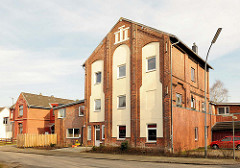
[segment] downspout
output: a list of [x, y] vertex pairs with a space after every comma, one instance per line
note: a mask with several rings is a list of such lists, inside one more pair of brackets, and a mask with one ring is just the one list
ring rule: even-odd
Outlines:
[[171, 138], [170, 136], [171, 140], [171, 152], [174, 152], [173, 145], [173, 102], [172, 104], [173, 99], [172, 86], [172, 47], [180, 42], [178, 41], [172, 44], [171, 45], [170, 50], [170, 54], [171, 66], [170, 64], [171, 72], [171, 85], [170, 83], [171, 87], [170, 85], [171, 89]]

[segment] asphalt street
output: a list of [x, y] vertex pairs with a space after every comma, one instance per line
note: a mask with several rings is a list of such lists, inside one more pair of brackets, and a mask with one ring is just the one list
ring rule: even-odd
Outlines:
[[205, 165], [183, 164], [161, 163], [147, 162], [131, 161], [113, 160], [103, 159], [89, 158], [62, 156], [50, 156], [34, 154], [29, 154], [9, 152], [4, 152], [0, 151], [0, 162], [4, 162], [14, 166], [12, 167], [32, 167], [41, 168], [45, 167], [64, 168], [73, 168], [77, 167], [86, 168], [137, 168], [149, 168], [154, 167], [154, 168], [158, 167], [163, 168], [175, 168], [173, 167], [182, 168], [180, 167], [187, 168], [205, 168], [203, 167], [212, 168], [232, 168], [239, 167], [239, 165]]

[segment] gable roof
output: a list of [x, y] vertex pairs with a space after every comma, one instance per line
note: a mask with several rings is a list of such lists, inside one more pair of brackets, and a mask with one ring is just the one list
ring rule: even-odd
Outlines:
[[[173, 42], [171, 43], [179, 42], [179, 43], [175, 45], [178, 46], [186, 51], [186, 53], [187, 53], [195, 59], [200, 63], [203, 65], [205, 65], [205, 60], [204, 60], [196, 53], [184, 43], [176, 36], [172, 34], [156, 29], [145, 25], [128, 19], [121, 17], [117, 22], [112, 28], [111, 27], [110, 33], [114, 27], [121, 21], [125, 21], [139, 26], [144, 27], [159, 33], [165, 34], [169, 36], [171, 41]], [[208, 64], [207, 63], [208, 68], [214, 69], [212, 68], [214, 67], [212, 67]], [[85, 65], [86, 60], [83, 65], [84, 68]], [[107, 35], [103, 38], [104, 39], [105, 39]], [[98, 47], [101, 43], [97, 46], [98, 49]], [[94, 52], [96, 50], [95, 48]]]
[[51, 105], [49, 104], [55, 104], [53, 103], [60, 104], [67, 104], [75, 102], [74, 100], [73, 100], [58, 98], [51, 96], [44, 96], [40, 94], [41, 95], [35, 94], [22, 92], [21, 94], [22, 94], [25, 99], [27, 103], [29, 108], [36, 108], [51, 109]]
[[84, 103], [84, 100], [81, 100], [71, 103], [59, 106], [52, 108], [55, 110], [67, 107], [79, 104]]
[[222, 102], [218, 103], [215, 103], [215, 105], [223, 105], [227, 106], [230, 105], [234, 105], [239, 106], [240, 104], [239, 102]]
[[6, 108], [4, 107], [0, 107], [0, 112], [4, 109]]

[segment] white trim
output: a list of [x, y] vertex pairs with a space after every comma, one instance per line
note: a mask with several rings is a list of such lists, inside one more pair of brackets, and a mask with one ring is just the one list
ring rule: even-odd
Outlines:
[[[230, 113], [230, 107], [228, 106], [221, 106], [223, 107], [218, 107], [217, 109], [218, 115], [229, 115]], [[224, 114], [219, 114], [219, 108], [224, 108]], [[228, 109], [228, 113], [226, 113], [227, 107]]]
[[[117, 79], [119, 79], [126, 78], [126, 74], [127, 70], [126, 67], [127, 69], [126, 64], [127, 63], [119, 65], [117, 67]], [[123, 66], [125, 66], [125, 76], [121, 76], [120, 78], [119, 74], [119, 68]]]
[[[152, 56], [150, 56], [146, 58], [146, 72], [150, 72], [158, 70], [157, 69], [157, 63], [156, 58], [157, 60], [156, 55]], [[148, 60], [152, 58], [155, 58], [155, 68], [154, 69], [150, 69], [149, 71], [148, 66]]]
[[[155, 123], [148, 123], [146, 126], [147, 126], [146, 128], [147, 130], [147, 134], [145, 135], [147, 135], [146, 139], [147, 137], [146, 142], [149, 143], [154, 143], [158, 141], [156, 140], [152, 140], [148, 140], [148, 130], [156, 130], [156, 139], [157, 139], [157, 124]], [[148, 125], [154, 125], [155, 124], [156, 126], [156, 128], [149, 128], [148, 129]]]
[[[66, 138], [77, 139], [75, 138], [80, 138], [81, 137], [80, 130], [79, 128], [67, 128], [66, 131], [67, 131], [66, 136]], [[68, 137], [68, 130], [71, 129], [73, 130], [73, 137]], [[74, 133], [75, 129], [78, 129], [79, 131], [79, 136], [78, 137], [74, 137]]]
[[[117, 109], [125, 109], [127, 105], [127, 100], [126, 93], [125, 95], [121, 95], [117, 96]], [[125, 97], [125, 107], [119, 107], [119, 98], [121, 97]]]
[[[127, 129], [126, 125], [119, 125], [117, 127], [117, 140], [125, 140], [126, 138]], [[121, 126], [125, 126], [125, 138], [119, 138], [119, 132], [120, 134], [119, 130], [119, 127]]]
[[81, 107], [85, 108], [83, 107], [85, 106], [79, 106], [79, 112], [79, 116], [84, 116], [84, 112], [83, 114], [80, 114], [81, 112]]

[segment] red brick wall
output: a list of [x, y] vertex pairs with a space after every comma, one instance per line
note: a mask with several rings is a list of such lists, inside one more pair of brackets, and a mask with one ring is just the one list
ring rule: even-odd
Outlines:
[[[216, 105], [215, 108], [215, 114], [218, 114], [218, 107], [229, 107], [230, 113], [231, 114], [232, 114], [238, 118], [234, 121], [240, 121], [240, 105], [225, 105], [227, 106], [221, 105]], [[232, 117], [231, 116], [227, 117], [219, 115], [217, 115], [217, 122], [221, 122], [232, 121]]]
[[[85, 114], [84, 112], [84, 116], [79, 116], [79, 106], [83, 106], [85, 104], [83, 103], [80, 104], [74, 105], [67, 107], [66, 108], [66, 117], [64, 118], [58, 118], [58, 110], [54, 110], [55, 116], [55, 133], [57, 134], [58, 140], [58, 145], [62, 146], [66, 146], [74, 144], [77, 139], [80, 143], [81, 141], [81, 137], [79, 138], [67, 138], [67, 129], [70, 128], [76, 128], [80, 129], [80, 133], [82, 137], [85, 130]], [[83, 133], [82, 131], [83, 129]]]

